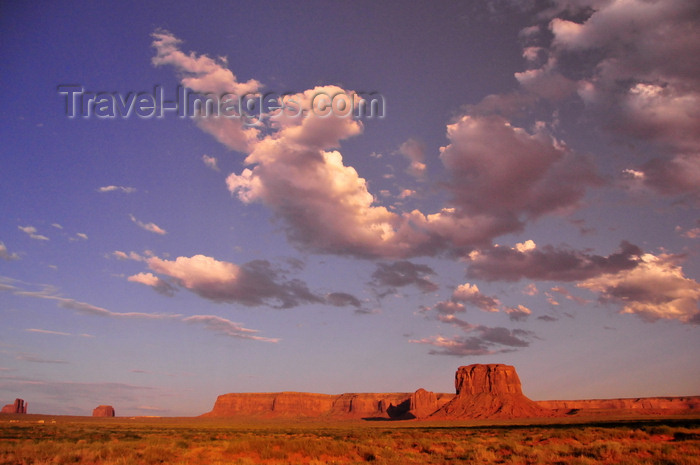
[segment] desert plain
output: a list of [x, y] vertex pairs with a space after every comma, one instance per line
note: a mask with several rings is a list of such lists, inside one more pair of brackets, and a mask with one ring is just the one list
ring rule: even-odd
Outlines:
[[87, 464], [121, 465], [182, 464], [212, 465], [363, 464], [529, 464], [584, 465], [603, 464], [700, 465], [700, 396], [672, 398], [618, 399], [566, 401], [532, 401], [523, 394], [515, 368], [504, 364], [460, 366], [455, 375], [455, 394], [436, 394], [420, 389], [413, 393], [374, 393], [332, 395], [305, 393], [232, 393], [219, 396], [212, 410], [198, 417], [135, 417], [99, 416], [106, 408], [96, 408], [93, 417], [8, 413], [0, 415], [0, 465]]

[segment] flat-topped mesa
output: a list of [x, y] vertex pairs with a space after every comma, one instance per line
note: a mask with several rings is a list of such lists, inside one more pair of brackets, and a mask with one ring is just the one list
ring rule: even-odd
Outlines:
[[455, 385], [457, 396], [434, 413], [431, 417], [440, 418], [503, 418], [546, 417], [556, 415], [552, 410], [544, 408], [523, 395], [520, 380], [513, 366], [498, 364], [491, 364], [481, 365], [480, 364], [459, 367], [455, 376]]
[[110, 405], [100, 405], [94, 409], [92, 415], [94, 417], [114, 417], [115, 415], [115, 409]]
[[459, 367], [455, 375], [455, 387], [457, 395], [473, 395], [481, 393], [488, 393], [496, 395], [503, 394], [511, 394], [522, 395], [521, 382], [513, 366], [501, 364], [476, 364], [472, 365]]

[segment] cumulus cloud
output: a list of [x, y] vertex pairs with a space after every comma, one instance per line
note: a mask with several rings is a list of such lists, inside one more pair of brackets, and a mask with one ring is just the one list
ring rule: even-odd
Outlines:
[[37, 229], [36, 227], [27, 225], [29, 226], [18, 226], [18, 229], [22, 231], [27, 234], [30, 238], [37, 240], [47, 241], [50, 239], [49, 238], [43, 235], [37, 234]]
[[645, 254], [639, 258], [639, 265], [632, 269], [624, 269], [617, 272], [592, 277], [578, 284], [578, 286], [600, 293], [599, 301], [620, 305], [622, 313], [635, 314], [648, 321], [655, 321], [661, 319], [675, 319], [687, 323], [700, 324], [700, 283], [685, 276], [682, 269], [678, 264], [678, 257], [666, 254], [657, 255]]
[[453, 202], [459, 215], [493, 218], [491, 222], [484, 224], [494, 229], [483, 231], [486, 238], [521, 229], [524, 220], [577, 206], [589, 186], [598, 184], [599, 180], [592, 165], [585, 159], [576, 155], [562, 143], [549, 134], [544, 126], [536, 126], [532, 132], [512, 125], [506, 118], [497, 115], [485, 116], [464, 115], [456, 122], [448, 126], [448, 136], [450, 144], [442, 148], [440, 157], [451, 176], [447, 186], [453, 195]]
[[467, 334], [451, 337], [438, 336], [412, 340], [408, 342], [431, 345], [437, 348], [430, 350], [429, 354], [436, 355], [471, 356], [490, 355], [511, 352], [519, 348], [528, 347], [532, 338], [534, 338], [534, 333], [520, 329], [510, 329], [503, 327], [490, 327], [482, 325], [473, 325], [452, 315], [442, 315], [439, 320], [460, 329]]
[[215, 171], [220, 171], [219, 167], [218, 166], [218, 161], [216, 157], [210, 156], [203, 154], [202, 159], [203, 163], [209, 168]]
[[481, 292], [476, 284], [465, 283], [457, 287], [452, 294], [452, 300], [458, 302], [472, 305], [484, 311], [491, 312], [498, 312], [499, 310], [500, 301], [496, 298], [485, 295]]
[[[617, 0], [605, 2], [578, 2], [579, 14], [589, 7], [585, 20], [578, 22], [558, 17], [550, 17], [549, 28], [553, 38], [547, 53], [558, 63], [558, 71], [577, 81], [578, 93], [591, 111], [612, 131], [657, 144], [657, 156], [635, 169], [645, 173], [644, 184], [660, 193], [673, 195], [682, 194], [698, 195], [700, 183], [700, 115], [697, 110], [700, 99], [700, 64], [692, 58], [700, 55], [700, 32], [697, 27], [700, 16], [700, 4], [683, 0], [646, 1], [642, 0]], [[554, 15], [561, 13], [570, 2], [558, 1], [560, 8], [549, 11]], [[545, 72], [544, 67], [536, 72]]]
[[[364, 128], [360, 120], [334, 115], [318, 116], [314, 103], [319, 95], [353, 95], [351, 90], [329, 85], [316, 87], [287, 97], [304, 112], [304, 117], [296, 117], [283, 112], [271, 123], [263, 117], [262, 127], [244, 127], [239, 119], [202, 117], [198, 124], [225, 145], [246, 154], [244, 170], [227, 176], [228, 190], [243, 203], [263, 203], [280, 219], [288, 239], [299, 248], [318, 252], [365, 257], [407, 258], [486, 246], [497, 236], [522, 229], [525, 221], [550, 213], [576, 207], [587, 187], [599, 182], [592, 165], [551, 136], [541, 125], [530, 131], [513, 126], [501, 116], [479, 114], [475, 109], [448, 127], [449, 145], [441, 149], [441, 157], [449, 178], [450, 203], [435, 213], [427, 214], [421, 211], [395, 212], [376, 204], [365, 179], [352, 167], [345, 165], [343, 155], [338, 149], [341, 141], [360, 134]], [[153, 44], [157, 51], [153, 64], [174, 66], [181, 75], [182, 84], [199, 92], [235, 92], [259, 90], [260, 83], [253, 80], [240, 84], [224, 61], [180, 52], [181, 41], [165, 31], [155, 31]], [[398, 149], [411, 163], [410, 171], [416, 176], [424, 171], [425, 149], [416, 140], [408, 140]], [[514, 99], [527, 100], [526, 95]]]
[[136, 188], [125, 186], [109, 185], [98, 188], [98, 192], [102, 193], [113, 192], [120, 192], [124, 193], [129, 194], [136, 192]]
[[13, 253], [9, 252], [5, 244], [1, 241], [0, 242], [0, 259], [8, 261], [12, 261], [17, 260], [21, 257], [15, 253]]
[[351, 294], [342, 292], [333, 292], [326, 295], [326, 302], [331, 305], [340, 307], [347, 306], [352, 306], [358, 308], [358, 309], [362, 307], [362, 302], [358, 298]]
[[514, 307], [507, 307], [505, 311], [506, 313], [512, 321], [522, 321], [527, 319], [533, 312], [527, 307], [523, 305], [518, 305]]
[[[191, 257], [180, 256], [173, 260], [150, 257], [144, 259], [149, 268], [154, 272], [168, 277], [173, 283], [209, 300], [217, 302], [239, 303], [248, 306], [270, 305], [280, 308], [289, 308], [305, 303], [323, 303], [325, 300], [308, 289], [305, 283], [297, 279], [285, 280], [283, 270], [275, 269], [270, 262], [263, 260], [255, 260], [240, 266], [230, 262], [222, 261], [203, 255], [196, 255]], [[160, 286], [163, 281], [150, 273], [141, 273], [130, 278], [130, 280], [155, 287]]]
[[416, 139], [411, 138], [399, 146], [398, 153], [404, 156], [410, 163], [409, 167], [407, 168], [407, 172], [412, 176], [419, 178], [424, 176], [426, 170], [425, 157], [425, 145]]
[[275, 338], [269, 338], [255, 335], [260, 331], [246, 328], [239, 323], [234, 322], [224, 318], [213, 315], [195, 315], [183, 319], [182, 321], [189, 324], [202, 324], [206, 329], [225, 336], [243, 339], [247, 339], [265, 342], [277, 343], [281, 339]]
[[143, 284], [151, 287], [159, 293], [170, 296], [174, 295], [176, 288], [170, 284], [166, 281], [156, 276], [151, 273], [143, 273], [143, 272], [128, 277], [127, 280], [131, 282], [135, 282]]
[[500, 301], [497, 298], [485, 295], [481, 292], [476, 284], [467, 283], [457, 286], [453, 292], [450, 300], [438, 302], [434, 307], [438, 314], [445, 315], [453, 315], [456, 313], [466, 312], [468, 305], [473, 306], [483, 311], [490, 312], [499, 312]]
[[512, 248], [502, 246], [471, 253], [467, 276], [494, 281], [517, 281], [523, 278], [537, 280], [560, 281], [576, 281], [591, 278], [603, 274], [632, 269], [638, 265], [642, 249], [625, 241], [620, 244], [620, 251], [606, 256], [601, 256], [574, 250], [566, 247], [554, 247], [549, 245], [539, 248], [531, 240], [530, 243], [521, 243]]
[[[156, 66], [171, 65], [177, 70], [182, 85], [201, 94], [214, 93], [218, 98], [227, 94], [240, 97], [257, 92], [261, 88], [261, 84], [253, 79], [243, 82], [239, 82], [236, 77], [227, 67], [227, 62], [225, 58], [214, 59], [205, 55], [187, 54], [178, 49], [182, 41], [166, 30], [158, 30], [152, 34], [153, 40], [152, 44], [156, 51], [156, 56], [152, 58], [152, 63]], [[213, 135], [218, 141], [235, 150], [242, 151], [248, 151], [257, 140], [259, 129], [251, 126], [247, 126], [243, 118], [209, 118], [203, 117], [197, 119], [197, 123], [201, 129]]]
[[141, 228], [145, 230], [157, 234], [164, 235], [168, 233], [163, 229], [154, 223], [150, 222], [149, 223], [145, 223], [139, 220], [132, 214], [130, 217], [131, 221], [133, 222]]
[[392, 293], [396, 292], [396, 288], [412, 285], [418, 287], [421, 291], [426, 293], [436, 291], [439, 286], [429, 279], [429, 276], [435, 275], [434, 270], [427, 265], [414, 263], [406, 260], [402, 260], [391, 263], [378, 263], [375, 270], [372, 275], [372, 279], [371, 284], [379, 288], [383, 288], [387, 289], [384, 293]]

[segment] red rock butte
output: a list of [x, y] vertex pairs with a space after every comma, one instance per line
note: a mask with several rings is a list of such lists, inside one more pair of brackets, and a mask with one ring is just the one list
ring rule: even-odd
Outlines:
[[13, 404], [8, 404], [2, 407], [0, 413], [19, 414], [27, 414], [27, 408], [28, 404], [22, 399], [16, 398]]
[[94, 409], [92, 415], [94, 417], [114, 417], [115, 415], [115, 410], [112, 406], [108, 405], [100, 405]]
[[625, 411], [648, 414], [675, 414], [700, 410], [700, 396], [682, 397], [565, 401], [532, 401], [523, 394], [520, 380], [513, 366], [498, 364], [476, 364], [459, 367], [455, 375], [455, 394], [435, 393], [421, 389], [411, 393], [348, 393], [336, 395], [295, 392], [257, 393], [232, 393], [219, 395], [211, 412], [201, 415], [207, 417], [309, 417], [325, 419], [363, 418], [368, 419], [482, 419], [537, 418], [577, 414], [595, 414], [612, 410], [618, 414]]
[[558, 415], [555, 411], [542, 407], [522, 394], [521, 382], [513, 366], [498, 364], [472, 365], [459, 367], [455, 375], [455, 382], [456, 396], [449, 402], [430, 416], [437, 418], [510, 418], [533, 417], [545, 417]]

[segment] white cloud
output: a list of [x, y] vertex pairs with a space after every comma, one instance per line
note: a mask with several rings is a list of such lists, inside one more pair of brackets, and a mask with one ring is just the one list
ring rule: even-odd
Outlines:
[[145, 230], [157, 234], [164, 235], [168, 233], [163, 229], [154, 223], [150, 222], [149, 223], [145, 223], [139, 220], [133, 215], [130, 215], [130, 219], [141, 228]]
[[117, 191], [120, 192], [124, 193], [129, 194], [136, 192], [136, 188], [124, 186], [108, 185], [109, 186], [105, 186], [98, 188], [98, 192], [102, 193], [113, 192]]
[[31, 226], [18, 226], [18, 230], [19, 229], [25, 233], [31, 238], [37, 240], [47, 241], [50, 239], [49, 238], [43, 235], [37, 234], [37, 230], [35, 227]]
[[0, 259], [8, 261], [12, 261], [17, 260], [21, 257], [15, 253], [13, 253], [9, 252], [5, 244], [1, 241], [0, 242]]

